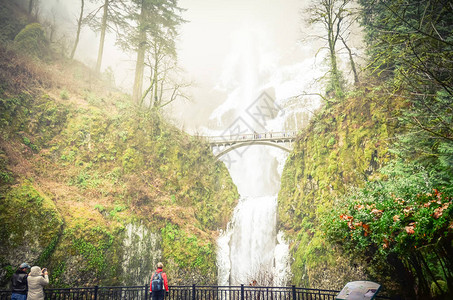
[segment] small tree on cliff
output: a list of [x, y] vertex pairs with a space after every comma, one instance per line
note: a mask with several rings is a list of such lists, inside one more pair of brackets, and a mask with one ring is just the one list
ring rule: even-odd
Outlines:
[[168, 44], [168, 41], [163, 41], [160, 39], [154, 39], [150, 41], [150, 48], [147, 54], [147, 61], [145, 65], [150, 68], [149, 85], [141, 98], [140, 105], [145, 104], [145, 99], [149, 94], [149, 109], [158, 110], [168, 105], [179, 98], [188, 98], [184, 93], [184, 88], [190, 86], [189, 82], [184, 81], [181, 75], [182, 71], [177, 64], [177, 58], [175, 50], [174, 39], [170, 40], [171, 44]]
[[346, 33], [353, 21], [353, 12], [349, 5], [353, 0], [317, 0], [308, 8], [309, 18], [309, 24], [321, 24], [324, 29], [324, 35], [318, 37], [326, 41], [329, 58], [329, 74], [328, 79], [327, 94], [332, 94], [336, 98], [342, 99], [344, 96], [344, 80], [338, 66], [338, 60], [337, 53], [338, 47], [337, 43], [341, 40], [349, 52], [350, 56], [351, 67], [353, 69], [355, 81], [358, 81], [357, 73], [350, 48], [347, 45], [347, 37]]

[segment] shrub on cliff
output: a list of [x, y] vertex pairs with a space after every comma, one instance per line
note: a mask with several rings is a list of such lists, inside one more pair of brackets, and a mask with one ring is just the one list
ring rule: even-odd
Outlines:
[[46, 60], [50, 58], [50, 52], [49, 43], [45, 35], [45, 33], [40, 23], [30, 23], [23, 29], [18, 33], [14, 40], [15, 48], [24, 53], [42, 60]]

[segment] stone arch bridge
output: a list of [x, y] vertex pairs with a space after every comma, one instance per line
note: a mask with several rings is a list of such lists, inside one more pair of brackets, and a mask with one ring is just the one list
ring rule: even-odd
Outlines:
[[296, 132], [291, 132], [282, 132], [248, 133], [231, 135], [221, 136], [207, 136], [208, 142], [213, 150], [217, 148], [219, 150], [214, 156], [218, 159], [222, 156], [238, 148], [255, 145], [273, 146], [287, 152], [291, 152], [292, 144], [296, 137]]

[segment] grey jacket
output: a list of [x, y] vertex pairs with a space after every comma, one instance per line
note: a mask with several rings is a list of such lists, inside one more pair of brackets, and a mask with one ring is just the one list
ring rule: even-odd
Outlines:
[[41, 268], [37, 266], [33, 266], [27, 278], [28, 282], [28, 289], [27, 300], [44, 300], [45, 296], [44, 294], [43, 287], [49, 283], [48, 275], [43, 276]]

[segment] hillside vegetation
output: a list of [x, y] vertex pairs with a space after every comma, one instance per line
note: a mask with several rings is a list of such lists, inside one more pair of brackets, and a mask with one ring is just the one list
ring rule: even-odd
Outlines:
[[450, 299], [453, 292], [453, 159], [453, 63], [452, 29], [453, 7], [445, 1], [421, 1], [415, 6], [403, 1], [382, 1], [360, 0], [361, 25], [365, 33], [368, 58], [366, 71], [358, 81], [344, 93], [327, 94], [325, 107], [315, 116], [309, 126], [302, 131], [285, 165], [279, 197], [279, 213], [280, 225], [287, 233], [291, 240], [293, 284], [321, 288], [327, 286], [340, 289], [351, 280], [373, 280], [384, 286], [381, 294], [398, 295], [407, 299]]
[[128, 96], [116, 90], [80, 63], [57, 57], [46, 42], [38, 23], [26, 26], [16, 36], [16, 41], [0, 48], [0, 285], [4, 287], [18, 265], [23, 261], [49, 269], [51, 286], [113, 285], [122, 284], [146, 284], [158, 260], [163, 262], [171, 284], [185, 283], [212, 284], [216, 282], [216, 264], [215, 241], [218, 229], [225, 226], [239, 195], [224, 164], [215, 160], [208, 145], [200, 138], [187, 135], [163, 120], [160, 114], [135, 107]]

